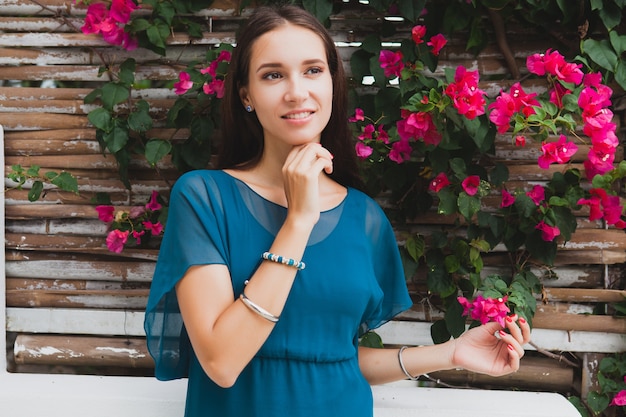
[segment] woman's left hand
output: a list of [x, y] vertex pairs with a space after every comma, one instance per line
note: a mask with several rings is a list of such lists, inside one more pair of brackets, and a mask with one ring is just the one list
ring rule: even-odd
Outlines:
[[507, 332], [497, 323], [491, 322], [471, 329], [460, 336], [455, 342], [452, 360], [454, 366], [459, 367], [475, 372], [483, 373], [493, 376], [502, 376], [517, 371], [524, 353], [523, 345], [529, 342], [531, 331], [527, 322], [516, 315], [506, 317], [505, 321]]

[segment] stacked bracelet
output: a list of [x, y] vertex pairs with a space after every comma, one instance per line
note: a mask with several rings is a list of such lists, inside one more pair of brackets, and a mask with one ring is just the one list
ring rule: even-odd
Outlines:
[[264, 252], [262, 256], [263, 259], [278, 263], [284, 264], [285, 265], [294, 267], [299, 270], [303, 270], [305, 267], [305, 263], [301, 261], [297, 261], [293, 259], [284, 257], [268, 252]]
[[273, 323], [279, 322], [279, 317], [272, 314], [263, 308], [252, 301], [246, 296], [244, 292], [240, 293], [240, 298], [246, 307], [256, 314], [265, 319]]
[[403, 362], [402, 355], [403, 351], [408, 348], [407, 346], [403, 346], [399, 349], [398, 354], [398, 360], [400, 367], [404, 373], [407, 377], [409, 379], [413, 381], [418, 381], [419, 377], [412, 376], [407, 370]]

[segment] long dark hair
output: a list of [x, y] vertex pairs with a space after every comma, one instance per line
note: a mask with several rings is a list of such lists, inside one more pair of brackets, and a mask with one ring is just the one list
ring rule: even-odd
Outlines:
[[252, 49], [255, 40], [264, 34], [288, 23], [308, 29], [319, 35], [324, 44], [333, 84], [332, 112], [328, 123], [321, 134], [321, 144], [334, 155], [333, 179], [342, 185], [363, 189], [363, 184], [359, 174], [351, 135], [347, 120], [347, 81], [339, 55], [333, 40], [321, 23], [313, 16], [299, 7], [291, 5], [284, 5], [275, 7], [264, 6], [256, 8], [247, 23], [238, 36], [237, 45], [231, 59], [228, 73], [225, 79], [225, 94], [221, 105], [222, 131], [221, 145], [217, 165], [218, 169], [252, 167], [260, 160], [263, 150], [263, 129], [255, 113], [246, 112], [239, 96], [240, 88], [247, 86]]

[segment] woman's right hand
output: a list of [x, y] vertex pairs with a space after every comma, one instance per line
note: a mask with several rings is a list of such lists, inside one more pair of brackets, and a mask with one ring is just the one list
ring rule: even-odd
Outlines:
[[288, 205], [288, 215], [301, 221], [310, 222], [311, 227], [319, 220], [320, 212], [320, 177], [322, 173], [331, 174], [333, 170], [332, 154], [318, 143], [310, 143], [308, 144], [294, 147], [288, 155], [282, 169], [284, 184], [284, 189]]

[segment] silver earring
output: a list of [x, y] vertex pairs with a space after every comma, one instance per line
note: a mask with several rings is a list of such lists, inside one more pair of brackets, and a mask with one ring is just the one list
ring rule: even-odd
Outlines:
[[253, 109], [251, 105], [247, 105], [245, 108], [246, 111], [250, 113], [250, 111], [251, 113]]

